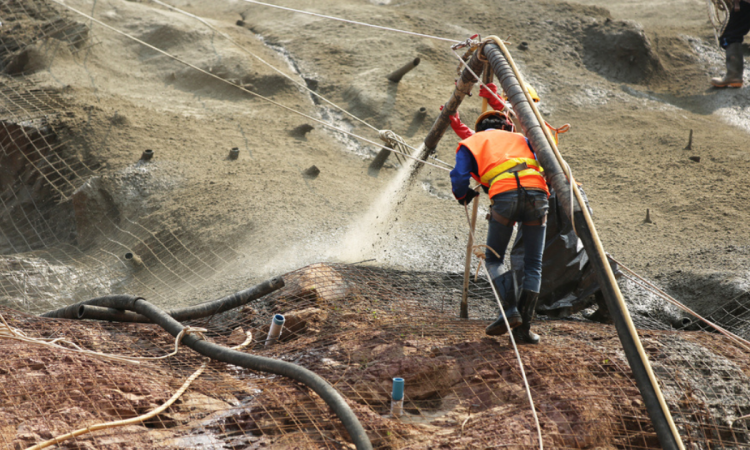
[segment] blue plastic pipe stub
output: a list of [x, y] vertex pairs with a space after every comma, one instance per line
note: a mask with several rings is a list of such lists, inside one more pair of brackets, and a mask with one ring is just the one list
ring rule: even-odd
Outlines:
[[404, 396], [404, 378], [393, 378], [392, 400], [397, 401], [403, 400]]
[[279, 314], [276, 314], [273, 319], [273, 323], [277, 325], [282, 325], [285, 323], [285, 319], [283, 315]]

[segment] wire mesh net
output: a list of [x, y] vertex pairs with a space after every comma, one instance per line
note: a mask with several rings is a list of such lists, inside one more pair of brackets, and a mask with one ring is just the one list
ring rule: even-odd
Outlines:
[[[64, 87], [40, 86], [31, 75], [42, 55], [60, 46], [82, 57], [99, 41], [89, 28], [42, 0], [11, 0], [0, 3], [0, 303], [0, 312], [10, 327], [37, 339], [66, 339], [85, 349], [124, 356], [161, 356], [171, 351], [175, 340], [156, 325], [66, 321], [39, 318], [33, 314], [109, 293], [140, 293], [156, 304], [192, 304], [244, 286], [245, 279], [227, 279], [224, 268], [244, 262], [242, 254], [229, 245], [180, 227], [137, 201], [165, 187], [158, 179], [165, 167], [138, 162], [113, 177], [105, 177], [94, 152], [106, 143], [87, 141], [86, 128], [95, 115], [81, 119], [81, 108]], [[536, 448], [534, 423], [512, 347], [505, 338], [495, 339], [484, 336], [484, 325], [498, 313], [490, 285], [481, 277], [469, 285], [469, 320], [457, 319], [464, 276], [450, 273], [411, 272], [357, 265], [315, 264], [284, 275], [286, 287], [244, 307], [185, 324], [207, 328], [206, 338], [228, 347], [241, 343], [249, 331], [255, 340], [245, 351], [297, 363], [321, 375], [343, 394], [377, 448]], [[8, 329], [0, 332], [0, 442], [4, 448], [25, 448], [79, 428], [136, 417], [161, 405], [204, 361], [199, 355], [183, 347], [175, 357], [133, 365], [14, 339]], [[92, 432], [64, 442], [57, 448], [349, 448], [347, 432], [321, 399], [307, 387], [287, 379], [212, 361], [206, 370], [168, 410], [141, 423]], [[643, 449], [660, 447], [613, 327], [579, 319], [540, 321], [534, 328], [543, 335], [543, 345], [521, 349], [546, 448], [598, 448]], [[684, 442], [698, 449], [750, 447], [744, 415], [749, 413], [748, 353], [722, 336], [707, 331], [677, 332], [658, 319], [638, 314], [633, 316]], [[709, 318], [747, 338], [747, 295], [718, 308]], [[390, 412], [391, 378], [406, 379], [404, 415], [395, 418]], [[282, 313], [287, 320], [279, 343], [264, 345], [272, 315]], [[112, 196], [115, 191], [139, 206], [129, 209]]]
[[[506, 338], [494, 339], [483, 336], [485, 321], [456, 319], [462, 279], [454, 274], [418, 273], [348, 265], [316, 264], [285, 275], [286, 287], [241, 308], [189, 323], [210, 330], [206, 334], [211, 341], [227, 346], [238, 345], [250, 331], [256, 340], [246, 351], [297, 363], [323, 376], [343, 394], [367, 430], [376, 448], [491, 447], [500, 444], [516, 448], [537, 447], [534, 424], [512, 347]], [[155, 447], [162, 448], [252, 448], [257, 447], [344, 448], [348, 439], [345, 431], [324, 403], [306, 387], [286, 379], [213, 362], [206, 373], [167, 411], [140, 425], [94, 432], [69, 442], [65, 448]], [[203, 360], [187, 348], [167, 360], [143, 363], [136, 368], [126, 363], [109, 362], [71, 352], [50, 351], [43, 346], [3, 340], [2, 409], [4, 445], [20, 448], [92, 424], [134, 417], [164, 402]], [[574, 320], [541, 321], [535, 328], [544, 335], [544, 346], [523, 347], [521, 353], [541, 423], [546, 448], [611, 448], [640, 449], [660, 447], [612, 326]], [[745, 421], [730, 422], [750, 411], [750, 385], [744, 370], [750, 355], [715, 333], [642, 330], [640, 335], [684, 441], [700, 448], [748, 448]], [[1, 312], [10, 326], [38, 338], [64, 337], [84, 348], [126, 356], [159, 356], [170, 351], [174, 339], [155, 325], [81, 322], [44, 319], [5, 309]], [[394, 418], [390, 412], [391, 379], [396, 376], [406, 379], [404, 416]], [[487, 285], [472, 284], [471, 311], [493, 308]], [[273, 314], [283, 313], [287, 320], [279, 342], [267, 346], [264, 342]]]

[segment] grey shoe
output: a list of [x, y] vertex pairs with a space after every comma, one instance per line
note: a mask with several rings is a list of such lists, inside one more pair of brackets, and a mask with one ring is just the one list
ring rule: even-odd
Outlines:
[[740, 88], [743, 84], [744, 58], [743, 51], [741, 43], [731, 43], [726, 49], [726, 60], [727, 74], [722, 78], [712, 78], [711, 83], [714, 87], [721, 88], [731, 87], [732, 88]]

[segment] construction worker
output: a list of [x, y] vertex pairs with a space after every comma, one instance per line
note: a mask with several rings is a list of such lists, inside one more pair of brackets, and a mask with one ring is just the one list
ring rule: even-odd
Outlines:
[[743, 38], [750, 30], [750, 0], [728, 0], [730, 13], [729, 18], [726, 28], [719, 38], [719, 43], [726, 53], [726, 65], [727, 71], [724, 77], [720, 78], [712, 78], [711, 83], [714, 87], [721, 88], [731, 87], [732, 88], [740, 88], [743, 84], [744, 58], [742, 46]]
[[[478, 117], [475, 128], [476, 133], [460, 142], [457, 148], [455, 168], [450, 173], [454, 196], [460, 204], [467, 205], [478, 193], [469, 187], [471, 177], [475, 179], [487, 190], [491, 200], [491, 215], [487, 239], [486, 264], [493, 283], [501, 283], [504, 256], [516, 222], [520, 222], [524, 237], [524, 275], [523, 288], [519, 297], [513, 296], [503, 299], [505, 316], [517, 342], [537, 344], [540, 336], [530, 331], [541, 283], [542, 254], [544, 246], [549, 191], [540, 166], [528, 141], [523, 135], [511, 132], [512, 126], [506, 115], [498, 111], [487, 111]], [[502, 313], [498, 319], [486, 329], [486, 334], [494, 336], [503, 334], [508, 331]]]

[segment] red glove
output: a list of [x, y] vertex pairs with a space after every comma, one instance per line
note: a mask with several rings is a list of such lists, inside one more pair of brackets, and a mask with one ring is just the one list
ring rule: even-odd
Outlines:
[[[467, 126], [461, 122], [460, 117], [458, 111], [453, 115], [449, 116], [451, 127], [456, 134], [463, 140], [474, 135], [474, 131]], [[442, 111], [443, 107], [441, 105], [440, 110]]]
[[489, 83], [485, 85], [492, 91], [493, 95], [494, 94], [498, 97], [496, 98], [483, 86], [480, 87], [479, 95], [480, 97], [488, 99], [488, 104], [495, 110], [501, 111], [505, 108], [505, 104], [497, 93], [497, 86], [493, 83]]

